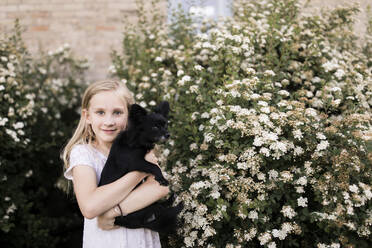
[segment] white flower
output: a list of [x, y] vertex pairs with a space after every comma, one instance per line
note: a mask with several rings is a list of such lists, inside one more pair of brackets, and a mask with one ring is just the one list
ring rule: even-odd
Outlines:
[[300, 194], [305, 192], [303, 187], [301, 186], [297, 187], [294, 188], [296, 188], [296, 192]]
[[0, 116], [0, 126], [6, 126], [4, 125], [8, 122], [8, 118], [1, 118]]
[[28, 178], [33, 175], [33, 171], [31, 170], [29, 170], [25, 175], [26, 178]]
[[8, 135], [12, 137], [15, 142], [19, 142], [21, 140], [17, 137], [17, 133], [15, 131], [8, 129], [5, 130]]
[[268, 148], [264, 147], [263, 146], [260, 150], [260, 153], [266, 156], [267, 157], [271, 156], [270, 155], [270, 150]]
[[257, 135], [254, 140], [253, 145], [258, 147], [263, 145], [263, 139], [261, 137], [257, 137]]
[[140, 93], [136, 95], [136, 98], [139, 100], [143, 98], [143, 94], [141, 93]]
[[155, 58], [155, 61], [158, 62], [162, 62], [163, 61], [162, 57], [159, 57], [159, 56]]
[[202, 112], [201, 118], [209, 118], [209, 116], [210, 118], [209, 113], [205, 112], [203, 114]]
[[264, 101], [258, 101], [258, 105], [266, 107], [267, 105], [268, 107], [268, 103]]
[[317, 139], [325, 140], [326, 138], [326, 136], [322, 133], [317, 133], [316, 135]]
[[331, 104], [334, 106], [338, 106], [341, 102], [341, 99], [337, 99], [333, 101], [332, 102]]
[[303, 137], [302, 131], [298, 129], [296, 130], [294, 130], [293, 133], [295, 139], [301, 140]]
[[203, 67], [199, 65], [195, 65], [194, 68], [195, 70], [200, 71], [204, 68]]
[[191, 116], [192, 121], [193, 120], [196, 120], [197, 116], [197, 115], [201, 114], [198, 112], [193, 112]]
[[275, 72], [271, 70], [267, 70], [264, 72], [265, 76], [275, 76]]
[[184, 74], [184, 71], [183, 70], [179, 70], [178, 69], [177, 74], [178, 77]]
[[190, 143], [190, 151], [194, 150], [198, 148], [198, 145], [196, 143], [192, 143], [191, 145]]
[[349, 188], [350, 192], [354, 193], [358, 193], [359, 191], [359, 189], [357, 185], [353, 184], [354, 185], [350, 185]]
[[8, 214], [10, 214], [14, 212], [17, 208], [15, 204], [13, 202], [12, 205], [8, 207], [7, 211], [5, 212]]
[[267, 247], [270, 248], [276, 248], [277, 247], [275, 242], [270, 242]]
[[273, 229], [272, 232], [273, 237], [278, 238], [281, 240], [284, 240], [287, 235], [287, 233], [283, 230]]
[[341, 69], [337, 69], [337, 70], [334, 74], [337, 78], [338, 79], [340, 80], [345, 74], [345, 72]]
[[327, 141], [322, 140], [320, 143], [320, 144], [317, 145], [316, 151], [320, 151], [324, 150], [329, 146], [329, 142]]
[[108, 72], [114, 74], [117, 72], [117, 71], [114, 65], [110, 65], [108, 69]]
[[315, 109], [311, 108], [307, 108], [305, 111], [305, 114], [313, 117], [317, 116], [317, 113]]
[[290, 94], [288, 91], [284, 90], [280, 90], [279, 92], [278, 90], [278, 94], [282, 96], [288, 97]]
[[282, 211], [281, 209], [281, 214], [282, 212], [283, 216], [290, 218], [288, 219], [291, 219], [298, 214], [293, 210], [291, 206], [287, 205], [289, 206], [283, 206]]
[[338, 64], [332, 61], [329, 61], [325, 63], [321, 66], [324, 68], [325, 72], [333, 71], [334, 70], [338, 68], [339, 66]]
[[140, 106], [144, 108], [145, 108], [147, 107], [147, 103], [143, 101], [139, 103]]
[[303, 186], [307, 185], [307, 178], [304, 176], [303, 176], [299, 178], [295, 183]]
[[155, 106], [156, 104], [156, 102], [152, 100], [152, 101], [149, 102], [150, 107], [151, 106]]
[[287, 151], [287, 147], [286, 143], [278, 141], [278, 142], [273, 143], [270, 145], [270, 149], [271, 149], [275, 151], [280, 151], [284, 153], [288, 152]]
[[268, 107], [263, 107], [259, 109], [262, 111], [260, 112], [266, 113], [266, 114], [270, 113], [270, 108]]
[[337, 87], [334, 87], [330, 89], [332, 92], [337, 92], [337, 91], [341, 92], [341, 88]]
[[3, 91], [5, 88], [3, 85], [0, 85], [0, 91]]
[[198, 129], [199, 131], [203, 131], [205, 127], [203, 124], [201, 124]]
[[214, 139], [214, 134], [210, 133], [205, 133], [204, 135], [204, 139], [205, 143], [208, 143]]
[[299, 197], [297, 200], [298, 206], [305, 207], [307, 207], [308, 199], [305, 197]]
[[193, 86], [189, 86], [191, 87], [189, 88], [192, 93], [197, 93], [198, 91], [199, 86], [197, 85], [191, 85]]
[[183, 76], [181, 80], [185, 82], [191, 81], [191, 77], [187, 75], [186, 75], [184, 76]]
[[259, 98], [262, 97], [258, 94], [255, 93], [251, 95], [250, 98], [250, 99], [254, 100]]
[[293, 152], [295, 156], [298, 156], [304, 153], [304, 149], [302, 147], [296, 146], [298, 147], [295, 147]]
[[220, 197], [220, 193], [218, 191], [214, 191], [210, 193], [210, 196], [215, 199], [218, 199]]
[[271, 170], [267, 173], [269, 174], [269, 178], [272, 179], [276, 179], [278, 177], [279, 173], [278, 172], [274, 170]]
[[258, 213], [255, 211], [250, 211], [248, 215], [248, 218], [253, 220], [258, 219]]
[[258, 240], [259, 240], [261, 245], [265, 245], [267, 243], [271, 240], [271, 234], [267, 232], [264, 233], [258, 236]]

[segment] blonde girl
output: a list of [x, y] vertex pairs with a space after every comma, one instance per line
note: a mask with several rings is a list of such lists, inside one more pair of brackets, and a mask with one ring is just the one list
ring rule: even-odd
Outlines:
[[[103, 167], [107, 158], [110, 148], [117, 134], [126, 127], [128, 119], [128, 109], [134, 101], [132, 95], [124, 84], [116, 81], [103, 81], [92, 84], [88, 87], [83, 95], [80, 120], [75, 132], [63, 151], [62, 155], [65, 167], [64, 175], [67, 179], [72, 180], [75, 193], [80, 210], [84, 218], [83, 247], [88, 248], [116, 247], [155, 248], [161, 247], [158, 233], [147, 229], [129, 229], [122, 227], [114, 226], [114, 218], [120, 215], [120, 209], [126, 214], [139, 210], [166, 196], [169, 191], [168, 187], [162, 186], [151, 176], [141, 172], [131, 172], [111, 184], [97, 187]], [[149, 162], [158, 163], [152, 151], [144, 156]], [[143, 180], [143, 182], [138, 188], [134, 187]]]

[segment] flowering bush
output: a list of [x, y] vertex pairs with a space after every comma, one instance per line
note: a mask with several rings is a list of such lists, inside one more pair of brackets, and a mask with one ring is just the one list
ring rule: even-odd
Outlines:
[[[71, 134], [71, 130], [78, 118], [75, 110], [79, 103], [83, 73], [86, 67], [85, 61], [74, 59], [67, 44], [53, 52], [43, 55], [39, 58], [33, 58], [28, 52], [21, 39], [21, 27], [16, 23], [14, 33], [0, 39], [0, 97], [1, 101], [0, 112], [0, 124], [1, 128], [0, 139], [1, 152], [0, 159], [0, 247], [52, 247], [73, 238], [70, 234], [74, 231], [74, 225], [79, 224], [76, 206], [69, 202], [62, 191], [57, 186], [58, 179], [62, 171], [62, 167], [59, 153], [62, 145]], [[58, 237], [52, 235], [58, 233]]]
[[113, 52], [112, 73], [123, 79], [134, 92], [136, 100], [143, 106], [152, 106], [161, 99], [170, 100], [172, 109], [170, 124], [172, 139], [163, 149], [161, 159], [165, 165], [174, 189], [186, 205], [182, 215], [183, 226], [178, 233], [178, 237], [171, 237], [168, 244], [172, 247], [367, 247], [372, 241], [371, 142], [372, 68], [371, 55], [362, 52], [371, 47], [371, 42], [366, 41], [364, 47], [359, 46], [352, 31], [352, 17], [357, 8], [339, 8], [319, 16], [304, 16], [299, 13], [300, 3], [292, 0], [266, 1], [234, 1], [234, 17], [221, 23], [204, 22], [201, 26], [192, 24], [189, 16], [179, 13], [169, 25], [156, 11], [153, 18], [147, 19], [148, 14], [141, 12], [139, 26], [128, 28], [123, 41], [123, 53]]

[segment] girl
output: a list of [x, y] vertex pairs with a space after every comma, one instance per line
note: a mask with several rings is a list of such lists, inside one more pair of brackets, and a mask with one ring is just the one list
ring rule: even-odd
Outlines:
[[[136, 248], [156, 248], [160, 247], [159, 233], [146, 229], [129, 229], [122, 227], [114, 226], [114, 218], [122, 213], [127, 214], [141, 209], [166, 196], [169, 191], [168, 187], [162, 186], [151, 176], [144, 173], [135, 171], [127, 174], [113, 183], [97, 187], [103, 167], [114, 139], [121, 130], [125, 129], [128, 119], [128, 109], [134, 102], [133, 97], [125, 85], [116, 81], [104, 81], [91, 84], [85, 92], [82, 101], [82, 112], [79, 124], [73, 136], [65, 147], [62, 155], [66, 169], [64, 176], [68, 179], [73, 181], [74, 190], [80, 210], [84, 217], [83, 248], [100, 248], [104, 247], [117, 248], [121, 247]], [[152, 151], [145, 156], [146, 160], [156, 164], [157, 160]], [[144, 180], [142, 184], [134, 190], [135, 186]]]

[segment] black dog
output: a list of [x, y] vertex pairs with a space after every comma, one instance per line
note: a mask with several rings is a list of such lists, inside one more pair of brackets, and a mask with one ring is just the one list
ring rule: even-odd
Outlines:
[[[155, 164], [150, 163], [144, 159], [146, 153], [154, 148], [156, 142], [169, 138], [169, 134], [167, 128], [167, 118], [169, 111], [169, 102], [161, 102], [157, 107], [153, 113], [148, 113], [145, 109], [135, 103], [130, 107], [129, 116], [129, 125], [127, 130], [121, 132], [113, 142], [109, 155], [102, 172], [99, 186], [111, 183], [128, 173], [132, 171], [139, 171], [149, 173], [155, 176], [155, 179], [162, 185], [168, 185], [168, 181], [164, 178], [159, 167]], [[115, 224], [129, 228], [148, 228], [160, 232], [171, 232], [176, 228], [177, 222], [177, 215], [183, 209], [182, 202], [175, 207], [171, 207], [175, 197], [173, 195], [166, 202], [157, 202], [145, 208], [125, 216], [120, 216], [115, 219]]]

